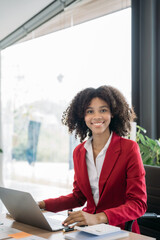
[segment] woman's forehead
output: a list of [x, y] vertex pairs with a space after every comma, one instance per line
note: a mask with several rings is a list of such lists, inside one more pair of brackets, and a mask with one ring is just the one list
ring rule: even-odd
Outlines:
[[109, 107], [109, 104], [107, 103], [108, 102], [103, 99], [98, 97], [93, 97], [95, 98], [92, 98], [87, 107], [89, 107], [97, 105], [101, 106], [105, 106]]

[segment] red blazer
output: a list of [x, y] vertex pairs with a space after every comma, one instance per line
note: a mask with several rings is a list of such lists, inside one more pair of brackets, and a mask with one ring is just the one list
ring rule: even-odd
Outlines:
[[[136, 219], [143, 215], [147, 208], [146, 202], [147, 200], [145, 178], [145, 172], [142, 161], [138, 145], [136, 142], [123, 138], [113, 133], [110, 145], [107, 150], [99, 180], [99, 201], [97, 205], [95, 205], [89, 181], [86, 162], [86, 150], [84, 147], [84, 143], [78, 145], [75, 149], [73, 154], [75, 177], [74, 175], [73, 191], [71, 194], [57, 198], [44, 200], [46, 205], [46, 210], [56, 212], [73, 208], [83, 206], [87, 200], [87, 203], [83, 210], [89, 213], [94, 213], [105, 212], [108, 218], [109, 224], [119, 226], [124, 229], [125, 222]], [[133, 231], [139, 233], [139, 228], [136, 220], [133, 225]]]

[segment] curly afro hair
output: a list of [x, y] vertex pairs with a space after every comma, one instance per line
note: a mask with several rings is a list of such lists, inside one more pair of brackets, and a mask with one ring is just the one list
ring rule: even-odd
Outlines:
[[81, 143], [86, 137], [90, 137], [92, 136], [92, 132], [91, 131], [87, 126], [84, 120], [86, 110], [88, 106], [89, 106], [92, 99], [97, 97], [105, 101], [109, 106], [111, 113], [113, 117], [109, 126], [111, 132], [112, 131], [113, 131], [120, 136], [126, 136], [130, 133], [131, 126], [130, 122], [134, 120], [136, 116], [133, 109], [129, 107], [129, 105], [126, 100], [122, 93], [117, 89], [113, 87], [109, 86], [101, 86], [101, 87], [94, 89], [96, 88], [87, 88], [81, 91], [76, 95], [67, 109], [63, 112], [62, 119], [62, 123], [67, 126], [68, 126], [69, 133], [71, 133], [75, 130], [75, 137], [79, 136]]

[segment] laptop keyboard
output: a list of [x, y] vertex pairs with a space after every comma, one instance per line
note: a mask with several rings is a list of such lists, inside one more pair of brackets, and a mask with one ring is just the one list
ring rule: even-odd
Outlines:
[[60, 230], [64, 228], [63, 224], [62, 226], [62, 221], [52, 218], [49, 218], [48, 216], [47, 220], [50, 225], [51, 226], [53, 230]]

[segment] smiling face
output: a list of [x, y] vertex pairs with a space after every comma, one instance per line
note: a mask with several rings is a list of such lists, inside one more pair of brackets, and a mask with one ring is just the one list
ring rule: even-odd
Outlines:
[[93, 137], [97, 135], [108, 135], [110, 134], [109, 125], [110, 124], [112, 115], [111, 114], [110, 109], [107, 103], [103, 100], [97, 97], [91, 100], [90, 104], [87, 108], [85, 114], [85, 119], [84, 117], [85, 122], [88, 127], [92, 132]]

